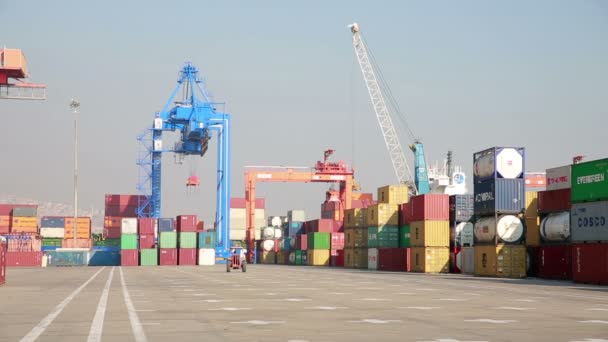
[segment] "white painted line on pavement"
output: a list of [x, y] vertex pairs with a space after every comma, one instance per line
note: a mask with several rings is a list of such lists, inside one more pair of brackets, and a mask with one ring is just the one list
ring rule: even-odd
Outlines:
[[390, 299], [382, 298], [364, 298], [359, 300], [366, 301], [387, 301]]
[[515, 320], [503, 320], [485, 319], [475, 319], [473, 320], [465, 320], [465, 322], [477, 322], [484, 323], [501, 324], [505, 324], [519, 322]]
[[529, 299], [518, 299], [514, 301], [521, 302], [538, 302], [537, 300]]
[[602, 339], [584, 339], [586, 340], [574, 341], [570, 341], [573, 342], [608, 342], [608, 340]]
[[107, 281], [105, 285], [101, 296], [98, 305], [88, 336], [87, 342], [96, 342], [101, 341], [101, 339], [103, 328], [108, 299], [109, 291], [113, 277], [115, 267], [112, 267]]
[[138, 312], [154, 312], [157, 310], [142, 309], [138, 309], [134, 311]]
[[283, 321], [267, 321], [255, 320], [251, 320], [249, 321], [235, 322], [231, 322], [229, 323], [238, 324], [245, 324], [260, 325], [279, 324], [283, 324], [287, 322]]
[[234, 311], [249, 310], [253, 310], [250, 308], [246, 308], [228, 307], [224, 307], [226, 308], [208, 309], [208, 311]]
[[200, 293], [196, 293], [192, 294], [192, 296], [216, 296], [216, 294]]
[[74, 291], [59, 304], [53, 309], [53, 311], [40, 321], [40, 323], [33, 328], [29, 333], [20, 340], [20, 342], [32, 342], [36, 340], [48, 327], [53, 321], [72, 300], [100, 273], [106, 268], [104, 267], [99, 270], [84, 283]]
[[145, 325], [156, 326], [160, 325], [162, 323], [156, 322], [149, 322], [145, 323], [141, 323], [141, 325]]
[[588, 309], [584, 309], [587, 311], [608, 311], [608, 308], [590, 308]]
[[225, 300], [213, 299], [209, 299], [207, 300], [196, 300], [193, 302], [202, 302], [213, 303], [217, 303], [229, 301], [231, 300]]
[[360, 323], [379, 324], [385, 324], [390, 323], [403, 322], [400, 320], [389, 320], [369, 319], [361, 319], [363, 320], [353, 321], [348, 321], [346, 322], [353, 323]]
[[339, 307], [323, 306], [319, 306], [317, 307], [308, 307], [305, 309], [310, 309], [327, 310], [332, 310], [343, 309], [347, 309], [347, 307]]
[[441, 298], [437, 299], [433, 299], [433, 300], [440, 301], [452, 301], [456, 302], [461, 301], [465, 301], [468, 299], [458, 298]]
[[281, 301], [298, 302], [307, 301], [311, 301], [311, 299], [299, 298], [289, 298], [287, 299], [275, 299], [275, 301]]
[[122, 268], [119, 268], [120, 276], [124, 299], [128, 312], [129, 319], [131, 324], [132, 331], [136, 342], [147, 342], [147, 338], [142, 328], [141, 323], [138, 317], [125, 284], [124, 275]]
[[598, 320], [588, 320], [584, 321], [578, 321], [578, 323], [591, 323], [604, 324], [608, 324], [608, 321]]
[[400, 309], [409, 309], [424, 310], [428, 310], [439, 309], [442, 307], [433, 307], [415, 306], [410, 306], [406, 307], [397, 307]]
[[462, 341], [455, 339], [451, 339], [447, 338], [449, 339], [439, 339], [431, 341], [416, 341], [419, 342], [489, 342], [487, 341]]
[[523, 311], [530, 310], [534, 310], [537, 308], [531, 308], [513, 307], [496, 307], [495, 309], [510, 310]]
[[407, 292], [402, 292], [397, 294], [401, 295], [415, 295], [415, 293]]

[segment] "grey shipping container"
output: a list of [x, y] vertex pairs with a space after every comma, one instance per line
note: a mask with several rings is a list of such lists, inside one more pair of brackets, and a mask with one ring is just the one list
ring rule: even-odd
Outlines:
[[159, 218], [158, 221], [158, 231], [161, 232], [173, 232], [175, 231], [175, 227], [174, 220], [173, 218]]
[[449, 197], [449, 211], [450, 221], [455, 222], [463, 222], [468, 221], [473, 218], [474, 212], [474, 198], [472, 194], [467, 194], [463, 195], [453, 195]]
[[65, 219], [62, 217], [42, 217], [41, 220], [41, 228], [64, 228], [65, 226]]
[[490, 215], [495, 213], [514, 214], [523, 212], [525, 208], [525, 183], [524, 179], [502, 179], [499, 178], [477, 183], [474, 184], [474, 211], [475, 215]]
[[599, 202], [590, 202], [573, 204], [571, 210], [571, 220], [570, 224], [571, 230], [571, 238], [573, 242], [594, 241], [608, 241], [608, 201], [603, 201]]
[[16, 207], [18, 208], [14, 208], [12, 212], [12, 216], [19, 217], [37, 217], [37, 208], [35, 207]]

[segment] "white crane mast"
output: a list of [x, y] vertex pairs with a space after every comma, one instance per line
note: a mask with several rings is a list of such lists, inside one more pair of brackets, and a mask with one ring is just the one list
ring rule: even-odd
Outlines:
[[363, 75], [364, 80], [370, 96], [375, 113], [383, 135], [386, 146], [388, 150], [397, 179], [402, 184], [409, 184], [414, 187], [414, 191], [416, 191], [414, 182], [408, 181], [413, 179], [411, 171], [407, 162], [395, 128], [391, 118], [390, 113], [374, 70], [369, 58], [367, 50], [360, 33], [359, 26], [356, 22], [348, 26], [352, 33], [352, 44]]

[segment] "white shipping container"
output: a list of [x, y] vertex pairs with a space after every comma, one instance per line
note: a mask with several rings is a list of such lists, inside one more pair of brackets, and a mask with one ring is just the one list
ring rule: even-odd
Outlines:
[[[246, 229], [235, 229], [231, 228], [230, 231], [230, 240], [244, 241], [246, 238]], [[261, 240], [261, 230], [257, 229], [255, 229], [255, 240]]]
[[138, 225], [137, 218], [122, 218], [121, 223], [121, 233], [124, 234], [138, 234]]
[[215, 249], [199, 249], [198, 261], [198, 265], [204, 266], [208, 266], [215, 265]]
[[378, 266], [378, 249], [376, 248], [369, 248], [368, 251], [368, 269], [371, 270], [377, 270]]
[[[230, 222], [231, 228], [242, 229], [246, 229], [246, 210], [241, 208], [230, 208]], [[265, 226], [265, 209], [255, 209], [255, 221], [254, 228], [260, 228]]]
[[571, 188], [571, 164], [566, 166], [559, 167], [548, 169], [546, 170], [547, 184], [547, 190], [552, 190], [567, 189]]
[[64, 234], [65, 230], [64, 228], [47, 228], [43, 227], [41, 228], [40, 229], [40, 236], [43, 238], [64, 238]]
[[305, 222], [306, 220], [305, 210], [291, 210], [289, 211], [288, 212], [288, 220], [291, 222]]
[[475, 254], [474, 251], [474, 247], [463, 247], [460, 251], [456, 256], [456, 262], [457, 266], [463, 274], [474, 274], [474, 258]]

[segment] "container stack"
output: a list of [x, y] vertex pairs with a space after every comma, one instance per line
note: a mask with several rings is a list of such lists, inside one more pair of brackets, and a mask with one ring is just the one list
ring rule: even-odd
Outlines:
[[65, 232], [65, 217], [52, 217], [46, 216], [41, 218], [40, 230], [40, 234], [42, 241], [42, 251], [50, 250], [54, 250], [61, 247]]
[[0, 233], [6, 242], [5, 259], [5, 265], [9, 267], [18, 266], [26, 266], [37, 267], [41, 266], [42, 256], [42, 246], [38, 228], [37, 215], [37, 205], [27, 204], [0, 204]]
[[216, 231], [210, 230], [203, 232], [198, 232], [198, 265], [204, 266], [208, 266], [215, 265], [215, 258], [216, 236]]
[[572, 203], [571, 214], [571, 223], [573, 247], [573, 281], [583, 283], [608, 284], [608, 159], [591, 161], [572, 165], [571, 178], [572, 182], [571, 199]]
[[[246, 202], [245, 198], [231, 198], [230, 205], [230, 241], [246, 241], [246, 232], [247, 228], [246, 223]], [[255, 218], [255, 224], [254, 224], [256, 235], [255, 239], [258, 240], [260, 239], [259, 233], [261, 228], [265, 226], [265, 221], [266, 217], [265, 212], [265, 200], [262, 198], [256, 198], [255, 203], [255, 208], [254, 212]]]
[[197, 224], [198, 220], [196, 215], [181, 215], [177, 217], [178, 242], [179, 246], [177, 261], [178, 265], [197, 265], [197, 246], [198, 238], [196, 230], [197, 230]]
[[[540, 225], [534, 226], [535, 222], [526, 221], [534, 230], [526, 235], [537, 241], [541, 240], [537, 249], [531, 248], [530, 259], [530, 273], [542, 278], [567, 280], [572, 278], [572, 247], [570, 239], [571, 234], [570, 223], [571, 197], [571, 165], [547, 169], [548, 182], [547, 190], [538, 192], [537, 197], [537, 208]], [[529, 242], [527, 246], [533, 246]]]
[[0, 285], [1, 285], [5, 284], [6, 278], [6, 264], [7, 244], [6, 240], [2, 237], [0, 237]]
[[450, 272], [455, 273], [474, 274], [474, 226], [473, 222], [474, 208], [474, 199], [472, 194], [464, 194], [462, 195], [453, 195], [449, 197], [450, 241]]
[[[298, 250], [297, 242], [298, 236], [304, 233], [304, 224], [306, 220], [305, 210], [290, 210], [287, 214], [287, 227], [285, 232], [285, 236], [288, 237], [289, 241], [284, 243], [283, 248], [287, 255], [286, 260], [286, 264], [292, 265], [296, 265], [296, 253]], [[300, 261], [301, 259], [301, 253], [300, 255]]]
[[[113, 240], [116, 242], [110, 242], [111, 246], [121, 240], [122, 230], [122, 218], [137, 218], [137, 213], [138, 205], [146, 200], [146, 196], [133, 195], [105, 194], [105, 206], [104, 231], [103, 238], [106, 240]], [[133, 254], [130, 259], [134, 259]]]
[[412, 197], [409, 206], [411, 210], [410, 234], [411, 254], [411, 271], [415, 272], [430, 273], [446, 273], [449, 271], [450, 249], [449, 202], [449, 196], [442, 194], [425, 194]]
[[525, 231], [524, 224], [520, 218], [525, 208], [525, 184], [524, 180], [525, 160], [525, 153], [524, 148], [495, 147], [474, 154], [474, 205], [475, 223], [474, 227], [475, 243], [475, 261], [474, 274], [480, 276], [504, 277], [509, 278], [522, 278], [526, 276], [526, 247], [522, 245], [525, 241]]
[[345, 210], [344, 225], [344, 267], [351, 268], [362, 268], [363, 264], [361, 255], [365, 255], [365, 265], [367, 265], [367, 235], [368, 231], [367, 226], [367, 208], [355, 208]]
[[[274, 223], [279, 224], [276, 226], [268, 226], [261, 229], [261, 235], [262, 239], [259, 243], [259, 250], [258, 254], [259, 262], [263, 264], [276, 264], [276, 251], [279, 247], [276, 241], [282, 234], [281, 221], [280, 217], [274, 216], [276, 219]], [[269, 222], [273, 223], [271, 219], [269, 219]]]
[[[329, 266], [330, 262], [331, 240], [331, 236], [332, 232], [309, 231], [307, 235], [308, 242], [307, 245], [307, 257], [308, 265], [315, 266]], [[333, 220], [329, 219], [321, 219], [317, 221], [323, 221], [328, 220], [333, 226]]]
[[[407, 186], [401, 185], [387, 185], [377, 189], [378, 203], [371, 205], [367, 208], [366, 216], [367, 230], [363, 232], [363, 236], [367, 235], [367, 268], [371, 270], [376, 270], [380, 269], [393, 270], [396, 268], [405, 267], [405, 263], [401, 263], [402, 258], [393, 259], [393, 255], [400, 256], [399, 252], [395, 253], [392, 249], [399, 249], [399, 205], [408, 202], [408, 190]], [[380, 254], [385, 258], [380, 261]]]
[[10, 233], [25, 233], [38, 234], [37, 206], [29, 207], [14, 207], [12, 211]]
[[139, 243], [138, 226], [138, 222], [137, 218], [121, 218], [121, 266], [139, 266]]
[[62, 242], [62, 248], [82, 248], [89, 249], [92, 247], [92, 243], [91, 232], [92, 222], [90, 217], [77, 217], [75, 224], [73, 217], [66, 217], [64, 220], [65, 224], [64, 233], [64, 239]]
[[[529, 187], [526, 187], [524, 217], [526, 235], [525, 242], [526, 240], [527, 266], [527, 276], [533, 277], [537, 276], [538, 270], [538, 258], [540, 250], [541, 239], [540, 234], [540, 216], [538, 210], [538, 191], [531, 191]], [[539, 191], [545, 191], [545, 189]]]
[[156, 242], [157, 239], [158, 223], [155, 218], [141, 218], [137, 219], [139, 238], [140, 266], [158, 266], [158, 250]]

